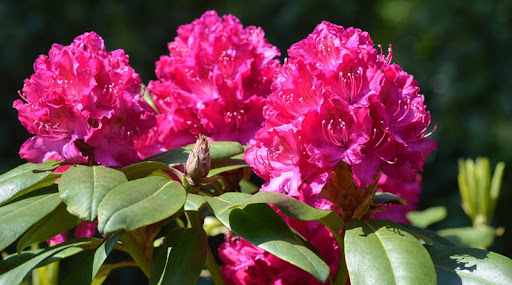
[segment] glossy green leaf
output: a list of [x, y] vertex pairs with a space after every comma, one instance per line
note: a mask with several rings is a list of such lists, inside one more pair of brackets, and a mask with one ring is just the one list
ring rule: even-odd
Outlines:
[[[210, 153], [212, 162], [216, 160], [228, 158], [244, 152], [244, 148], [240, 143], [228, 141], [218, 141], [214, 142], [209, 142]], [[190, 152], [194, 145], [195, 144], [191, 144], [184, 147], [173, 149], [147, 158], [143, 161], [156, 161], [161, 162], [167, 164], [172, 164], [183, 163], [187, 161]]]
[[164, 163], [156, 161], [144, 161], [136, 163], [126, 166], [120, 170], [127, 176], [128, 180], [133, 180], [146, 177], [147, 176], [156, 170], [162, 169], [164, 170], [168, 170], [170, 169], [168, 165]]
[[504, 256], [486, 250], [471, 248], [464, 248], [437, 244], [435, 245], [425, 245], [434, 263], [437, 274], [438, 284], [501, 284], [505, 285], [512, 284], [512, 260]]
[[445, 219], [447, 215], [447, 211], [445, 207], [441, 206], [431, 207], [422, 211], [415, 211], [407, 213], [407, 218], [413, 225], [418, 227], [425, 228], [430, 225]]
[[420, 242], [397, 224], [388, 220], [374, 220], [362, 221], [354, 219], [349, 222], [345, 232], [345, 251], [346, 261], [349, 272], [351, 284], [436, 284], [436, 274], [433, 263], [428, 253]]
[[244, 179], [241, 179], [239, 183], [240, 188], [241, 192], [249, 194], [254, 194], [259, 191], [260, 187], [249, 181]]
[[51, 260], [52, 262], [61, 258], [67, 257], [71, 254], [75, 254], [81, 251], [81, 249], [76, 247], [88, 244], [90, 241], [83, 239], [78, 239], [54, 246], [48, 248], [39, 252], [34, 256], [12, 269], [0, 275], [0, 284], [20, 284], [27, 274], [37, 267], [41, 265], [47, 261], [51, 258], [56, 256], [60, 253], [66, 253], [61, 257], [55, 258]]
[[206, 234], [202, 228], [179, 228], [172, 231], [167, 235], [165, 245], [157, 256], [153, 265], [151, 276], [149, 283], [150, 285], [163, 284], [195, 284], [198, 279], [205, 262], [206, 258], [208, 244]]
[[310, 206], [292, 197], [281, 193], [262, 191], [255, 194], [244, 201], [233, 205], [228, 208], [231, 209], [245, 205], [254, 204], [267, 203], [272, 204], [279, 208], [284, 214], [290, 217], [304, 221], [315, 221], [328, 220], [331, 225], [336, 229], [339, 230], [343, 228], [343, 221], [335, 212], [318, 209]]
[[91, 222], [95, 220], [97, 216], [97, 209], [99, 204], [108, 192], [117, 186], [128, 181], [125, 175], [121, 171], [99, 165], [95, 166], [74, 165], [63, 174], [59, 182], [59, 190], [61, 199], [66, 203], [68, 211], [80, 218]]
[[63, 284], [70, 284], [75, 285], [79, 284], [90, 285], [102, 265], [106, 259], [121, 236], [125, 232], [119, 232], [109, 237], [95, 250], [91, 252], [85, 257], [65, 280]]
[[400, 223], [399, 223], [402, 228], [425, 244], [433, 244], [437, 243], [451, 246], [455, 244], [454, 243], [432, 231], [430, 231], [426, 229], [416, 227], [408, 224]]
[[199, 211], [202, 206], [205, 205], [206, 201], [204, 197], [196, 194], [192, 194], [190, 192], [187, 196], [184, 206], [185, 211]]
[[46, 193], [42, 192], [41, 194], [20, 200], [14, 202], [0, 207], [0, 251], [4, 249], [12, 243], [34, 224], [51, 212], [58, 206], [61, 201], [59, 197], [58, 193]]
[[440, 230], [438, 232], [439, 235], [451, 241], [456, 245], [468, 247], [487, 248], [492, 245], [493, 241], [494, 241], [496, 229], [489, 226], [478, 228], [472, 227], [452, 228]]
[[372, 201], [373, 204], [377, 204], [377, 205], [385, 203], [399, 204], [406, 205], [407, 201], [404, 199], [400, 198], [395, 195], [391, 193], [383, 192], [377, 192], [374, 197]]
[[312, 251], [303, 245], [298, 244], [292, 232], [288, 226], [276, 212], [269, 206], [265, 204], [255, 204], [247, 205], [242, 208], [229, 209], [233, 204], [241, 202], [251, 196], [250, 195], [239, 193], [229, 193], [230, 195], [224, 194], [216, 198], [211, 197], [207, 197], [207, 202], [212, 209], [216, 217], [221, 221], [232, 231], [249, 242], [306, 271], [322, 282], [326, 281], [329, 275], [329, 268], [325, 262]]
[[109, 234], [119, 230], [124, 230], [131, 231], [146, 225], [152, 224], [164, 219], [174, 214], [182, 208], [186, 199], [186, 191], [180, 183], [161, 177], [149, 177], [128, 182], [120, 185], [109, 192], [101, 202], [98, 208], [98, 228], [101, 233], [105, 234]]
[[224, 172], [233, 170], [245, 167], [248, 167], [248, 164], [242, 159], [223, 159], [221, 160], [214, 160], [211, 165], [211, 168], [208, 174], [209, 177], [217, 175]]
[[17, 244], [17, 251], [20, 252], [27, 247], [33, 244], [48, 240], [49, 239], [78, 225], [81, 221], [81, 220], [67, 211], [65, 204], [61, 203], [56, 209], [32, 226], [20, 239]]
[[[26, 190], [34, 190], [38, 188], [34, 187], [31, 187], [46, 179], [56, 168], [63, 163], [53, 160], [48, 160], [41, 164], [27, 163], [19, 166], [5, 173], [0, 176], [0, 205], [12, 199], [12, 198], [21, 196], [21, 195], [30, 192]], [[44, 184], [39, 184], [40, 187], [49, 186]]]

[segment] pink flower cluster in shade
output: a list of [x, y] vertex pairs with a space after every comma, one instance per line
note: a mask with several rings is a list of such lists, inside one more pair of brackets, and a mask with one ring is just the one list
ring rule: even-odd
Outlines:
[[394, 194], [398, 197], [407, 200], [407, 205], [390, 204], [386, 206], [385, 210], [381, 212], [374, 212], [372, 215], [373, 218], [381, 218], [403, 223], [410, 223], [406, 216], [411, 211], [415, 210], [421, 194], [421, 175], [418, 174], [416, 180], [409, 182], [405, 182], [388, 176], [382, 173], [378, 183], [377, 192], [386, 192]]
[[323, 21], [307, 38], [293, 45], [288, 51], [289, 57], [274, 79], [270, 95], [264, 111], [265, 127], [257, 132], [255, 146], [247, 151], [245, 158], [259, 176], [267, 181], [261, 190], [280, 192], [296, 197], [301, 194], [317, 197], [339, 162], [343, 161], [351, 166], [355, 184], [362, 189], [373, 183], [379, 171], [391, 177], [410, 182], [422, 168], [426, 157], [436, 146], [434, 140], [426, 139], [431, 117], [424, 104], [424, 97], [419, 92], [417, 82], [397, 65], [391, 63], [391, 47], [387, 56], [376, 50], [368, 33], [354, 28], [345, 28]]
[[[96, 232], [97, 225], [98, 221], [96, 221], [91, 223], [89, 222], [83, 222], [78, 225], [76, 229], [74, 234], [75, 238], [88, 237], [93, 237]], [[64, 232], [59, 234], [48, 240], [47, 241], [47, 242], [50, 246], [62, 243], [66, 241], [68, 232]]]
[[25, 128], [35, 136], [27, 140], [20, 149], [21, 157], [31, 162], [39, 163], [49, 159], [55, 159], [71, 163], [86, 163], [92, 153], [96, 162], [105, 166], [123, 166], [140, 159], [134, 145], [134, 141], [149, 130], [155, 125], [155, 118], [149, 107], [142, 99], [139, 93], [141, 89], [141, 81], [137, 73], [129, 66], [128, 57], [121, 49], [107, 52], [102, 38], [92, 31], [79, 36], [68, 46], [54, 44], [47, 55], [41, 55], [34, 63], [34, 74], [26, 80], [21, 94], [22, 100], [16, 100], [12, 106], [18, 110], [19, 119]]
[[263, 123], [262, 112], [266, 97], [270, 94], [270, 87], [273, 76], [279, 65], [279, 61], [273, 58], [280, 55], [278, 49], [267, 42], [262, 29], [252, 26], [244, 28], [238, 19], [231, 15], [219, 17], [215, 11], [207, 11], [201, 17], [190, 24], [180, 26], [176, 39], [168, 44], [170, 56], [163, 56], [156, 63], [156, 74], [159, 81], [151, 81], [148, 86], [155, 104], [160, 113], [157, 118], [158, 122], [152, 133], [139, 143], [140, 152], [149, 155], [165, 150], [195, 142], [195, 136], [202, 133], [217, 141], [223, 140], [238, 141], [246, 145]]
[[[316, 279], [310, 274], [299, 268], [287, 262], [282, 260], [258, 247], [241, 238], [228, 233], [226, 237], [226, 241], [218, 249], [220, 259], [225, 263], [221, 268], [221, 272], [228, 285], [248, 285], [271, 284], [275, 285], [298, 284], [323, 284]], [[305, 222], [289, 218], [282, 215], [289, 225], [295, 229], [313, 245], [320, 253], [330, 268], [331, 272], [331, 276], [335, 276], [339, 262], [340, 250], [338, 245], [329, 230], [324, 226], [317, 222]]]

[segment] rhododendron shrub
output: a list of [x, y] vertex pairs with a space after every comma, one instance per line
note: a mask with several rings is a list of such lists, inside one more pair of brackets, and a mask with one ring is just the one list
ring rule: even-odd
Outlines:
[[[20, 155], [28, 162], [0, 175], [0, 251], [0, 284], [42, 283], [47, 284], [102, 284], [113, 269], [139, 267], [149, 281], [132, 280], [138, 284], [195, 284], [203, 274], [216, 284], [430, 284], [461, 283], [512, 284], [512, 259], [481, 249], [461, 247], [435, 233], [406, 223], [405, 216], [418, 203], [422, 167], [436, 143], [427, 138], [431, 119], [415, 79], [391, 61], [391, 48], [386, 56], [374, 46], [367, 32], [323, 22], [306, 38], [291, 46], [283, 66], [279, 65], [277, 49], [265, 40], [262, 28], [245, 27], [233, 15], [220, 16], [210, 10], [193, 23], [179, 27], [175, 40], [168, 45], [170, 53], [156, 62], [157, 79], [144, 86], [122, 50], [107, 51], [103, 41], [94, 31], [77, 37], [69, 46], [54, 44], [47, 55], [39, 56], [34, 65], [34, 74], [25, 81], [20, 100], [13, 102], [23, 126], [34, 136], [22, 145]], [[471, 188], [488, 205], [495, 203], [496, 184], [482, 167], [479, 179], [473, 181], [471, 163], [460, 182], [483, 181], [482, 194]], [[58, 276], [58, 263], [73, 255], [73, 270]], [[465, 208], [487, 212], [476, 199], [466, 199]], [[227, 240], [218, 247], [208, 241], [223, 232]], [[497, 231], [479, 228], [470, 229], [476, 236]], [[217, 263], [215, 252], [223, 263]]]
[[41, 55], [34, 63], [34, 74], [27, 79], [20, 95], [23, 100], [16, 100], [13, 105], [18, 111], [20, 121], [27, 130], [35, 136], [27, 140], [20, 149], [20, 156], [28, 161], [39, 163], [49, 159], [54, 159], [72, 163], [81, 163], [96, 162], [105, 166], [124, 166], [140, 159], [133, 142], [155, 125], [155, 118], [149, 106], [143, 100], [140, 94], [141, 81], [138, 75], [128, 63], [128, 56], [120, 49], [107, 52], [103, 39], [93, 31], [79, 36], [68, 46], [54, 44], [47, 55]]
[[208, 11], [192, 23], [179, 27], [174, 41], [168, 44], [170, 55], [161, 57], [156, 63], [157, 81], [150, 81], [148, 88], [159, 111], [157, 127], [147, 141], [141, 143], [141, 152], [150, 154], [194, 142], [198, 134], [206, 134], [215, 141], [224, 140], [236, 141], [246, 144], [253, 138], [256, 131], [262, 126], [263, 120], [262, 111], [266, 98], [270, 93], [270, 86], [273, 76], [280, 64], [274, 57], [281, 55], [276, 47], [268, 43], [261, 28], [250, 26], [244, 28], [238, 19], [230, 14], [220, 17], [213, 11]]

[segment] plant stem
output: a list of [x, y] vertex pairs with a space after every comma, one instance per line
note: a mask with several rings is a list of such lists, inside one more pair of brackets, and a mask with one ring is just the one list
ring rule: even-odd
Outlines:
[[151, 263], [148, 259], [140, 245], [136, 241], [133, 236], [129, 232], [125, 232], [120, 239], [122, 242], [124, 247], [137, 264], [148, 278], [150, 278], [151, 272]]
[[210, 273], [215, 285], [226, 285], [226, 284], [220, 272], [218, 264], [216, 262], [212, 252], [209, 246], [207, 246], [207, 253], [206, 262], [205, 264]]
[[[209, 245], [206, 246], [207, 254], [205, 264], [210, 273], [215, 285], [226, 285], [221, 273], [220, 272], [219, 267], [215, 259]], [[201, 219], [198, 212], [194, 211], [187, 211], [186, 214], [188, 221], [188, 227], [203, 227]]]

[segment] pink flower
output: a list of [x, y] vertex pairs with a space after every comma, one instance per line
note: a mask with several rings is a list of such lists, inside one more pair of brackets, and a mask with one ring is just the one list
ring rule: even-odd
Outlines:
[[396, 64], [391, 64], [391, 47], [387, 57], [376, 51], [368, 33], [354, 28], [345, 28], [323, 21], [307, 38], [293, 45], [289, 51], [289, 57], [274, 78], [272, 93], [269, 97], [264, 111], [265, 126], [257, 132], [255, 146], [246, 153], [245, 159], [266, 182], [262, 190], [280, 192], [296, 197], [302, 194], [315, 199], [329, 179], [332, 172], [341, 161], [351, 166], [354, 182], [358, 188], [363, 189], [374, 182], [379, 171], [391, 177], [410, 182], [422, 168], [426, 157], [436, 146], [435, 141], [425, 138], [431, 119], [416, 81]]
[[95, 235], [97, 227], [98, 221], [95, 221], [91, 223], [89, 222], [83, 222], [78, 225], [75, 231], [75, 234], [74, 234], [76, 238], [85, 237], [91, 237]]
[[270, 92], [270, 86], [272, 78], [279, 65], [279, 61], [273, 58], [280, 55], [277, 48], [267, 43], [262, 29], [252, 26], [244, 28], [238, 19], [231, 15], [219, 17], [215, 11], [208, 11], [191, 24], [179, 26], [177, 38], [168, 44], [170, 56], [163, 56], [156, 63], [156, 74], [159, 81], [151, 81], [148, 86], [157, 107], [161, 113], [158, 120], [158, 127], [151, 139], [140, 144], [141, 153], [149, 154], [194, 142], [197, 134], [202, 133], [217, 141], [222, 140], [238, 141], [245, 144], [254, 137], [255, 132], [262, 126], [263, 120], [262, 111], [266, 98]]
[[41, 55], [34, 63], [34, 74], [26, 80], [21, 95], [23, 100], [16, 100], [12, 106], [18, 110], [20, 121], [29, 132], [35, 135], [24, 143], [20, 150], [20, 156], [31, 162], [39, 163], [51, 158], [72, 163], [85, 163], [91, 159], [105, 166], [123, 166], [140, 159], [134, 146], [134, 141], [150, 129], [156, 122], [148, 105], [140, 97], [141, 81], [136, 72], [128, 65], [128, 56], [121, 49], [107, 52], [102, 38], [93, 31], [79, 36], [68, 46], [54, 44], [47, 55]]
[[416, 181], [406, 182], [381, 174], [378, 184], [377, 192], [386, 192], [394, 194], [398, 197], [406, 200], [408, 205], [402, 205], [390, 204], [384, 211], [373, 213], [372, 218], [380, 218], [389, 219], [397, 222], [406, 223], [411, 223], [406, 219], [406, 214], [411, 211], [415, 210], [420, 197], [421, 189], [421, 175], [417, 175]]
[[67, 238], [67, 232], [63, 232], [53, 237], [48, 240], [47, 241], [48, 245], [51, 246], [59, 244], [65, 242]]
[[[220, 270], [227, 284], [245, 285], [254, 284], [272, 284], [276, 285], [287, 284], [322, 284], [311, 275], [299, 268], [289, 263], [282, 260], [258, 247], [249, 243], [240, 237], [233, 236], [229, 232], [226, 237], [226, 241], [218, 249], [220, 259], [225, 263]], [[326, 227], [317, 222], [305, 222], [284, 217], [287, 223], [295, 229], [317, 248], [330, 267], [332, 276], [336, 275], [340, 253], [339, 247], [329, 231]]]
[[[75, 230], [74, 234], [75, 238], [88, 237], [92, 237], [95, 235], [98, 221], [96, 221], [91, 223], [89, 222], [83, 222], [78, 225]], [[48, 245], [50, 246], [62, 243], [66, 241], [68, 232], [63, 232], [48, 240], [47, 241]]]

